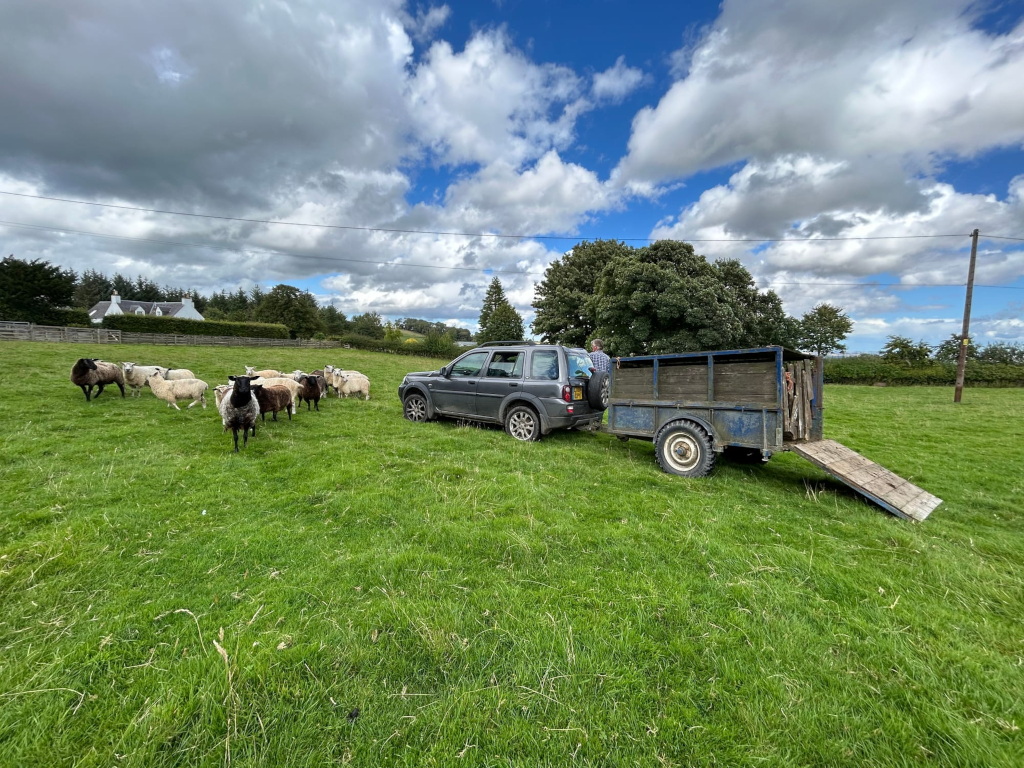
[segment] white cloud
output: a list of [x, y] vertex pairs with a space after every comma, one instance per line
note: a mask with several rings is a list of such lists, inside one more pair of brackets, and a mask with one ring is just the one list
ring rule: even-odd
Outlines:
[[1024, 139], [1024, 101], [1017, 96], [1024, 77], [1024, 23], [1005, 35], [991, 35], [971, 27], [970, 1], [821, 3], [816, 0], [786, 0], [768, 5], [750, 0], [728, 0], [718, 21], [692, 53], [688, 75], [673, 85], [656, 107], [644, 109], [635, 116], [628, 152], [616, 172], [620, 182], [657, 182], [748, 159], [766, 160], [781, 154], [803, 153], [826, 157], [868, 157], [875, 153], [915, 157], [924, 164], [930, 155], [951, 153], [968, 156], [990, 146], [1020, 144]]
[[584, 105], [580, 98], [581, 81], [573, 71], [564, 66], [535, 64], [513, 48], [501, 30], [477, 33], [460, 53], [455, 53], [448, 42], [435, 42], [409, 84], [409, 97], [419, 136], [444, 164], [486, 164], [500, 160], [515, 165], [537, 158], [549, 150], [567, 146], [572, 138], [575, 120]]
[[592, 91], [594, 98], [599, 101], [615, 103], [620, 102], [642, 84], [645, 78], [644, 73], [640, 69], [629, 67], [625, 64], [625, 56], [620, 56], [612, 67], [593, 76]]

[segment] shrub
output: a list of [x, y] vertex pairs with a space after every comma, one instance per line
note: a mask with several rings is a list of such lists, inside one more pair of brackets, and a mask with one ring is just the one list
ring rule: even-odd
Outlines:
[[[859, 355], [840, 359], [829, 359], [825, 361], [824, 374], [826, 383], [872, 385], [870, 384], [954, 386], [956, 377], [956, 364], [933, 361], [911, 367], [902, 362], [889, 362], [877, 355]], [[989, 363], [976, 360], [968, 360], [965, 369], [965, 384], [972, 386], [985, 386], [1008, 387], [1024, 386], [1024, 366]]]
[[243, 323], [222, 321], [203, 321], [179, 318], [138, 315], [117, 315], [105, 317], [101, 327], [129, 332], [167, 334], [286, 339], [290, 338], [289, 329], [283, 325], [277, 324], [247, 322]]

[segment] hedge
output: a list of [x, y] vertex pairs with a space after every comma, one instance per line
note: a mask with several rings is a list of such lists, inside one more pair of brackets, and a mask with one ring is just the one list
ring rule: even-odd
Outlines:
[[217, 321], [203, 321], [180, 318], [125, 314], [109, 316], [103, 319], [102, 327], [115, 330], [145, 333], [263, 338], [280, 339], [290, 339], [289, 329], [281, 324]]
[[329, 337], [357, 349], [403, 355], [432, 357], [446, 360], [450, 360], [469, 349], [457, 345], [452, 342], [445, 343], [444, 341], [431, 339], [417, 340], [413, 344], [406, 339], [390, 342], [383, 339], [376, 339], [354, 334]]
[[[865, 355], [825, 360], [824, 373], [825, 383], [871, 385], [879, 383], [890, 385], [916, 385], [955, 386], [957, 364], [930, 361], [920, 366], [911, 367], [904, 364], [887, 362], [878, 356]], [[1015, 387], [1024, 386], [1024, 366], [984, 363], [972, 360], [967, 362], [965, 373], [965, 386]]]

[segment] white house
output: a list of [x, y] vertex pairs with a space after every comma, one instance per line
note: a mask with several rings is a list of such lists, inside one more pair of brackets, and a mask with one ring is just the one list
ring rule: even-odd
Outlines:
[[114, 290], [109, 301], [102, 301], [93, 306], [88, 312], [93, 323], [100, 323], [106, 316], [128, 314], [158, 316], [165, 316], [203, 321], [205, 318], [196, 310], [192, 298], [187, 294], [183, 296], [180, 302], [156, 302], [122, 299], [118, 293]]

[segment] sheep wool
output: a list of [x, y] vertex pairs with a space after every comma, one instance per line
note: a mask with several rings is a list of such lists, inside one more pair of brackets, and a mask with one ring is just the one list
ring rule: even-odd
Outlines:
[[239, 452], [238, 439], [238, 434], [241, 430], [243, 437], [243, 446], [247, 446], [247, 442], [249, 431], [255, 436], [256, 432], [256, 422], [260, 414], [260, 407], [251, 387], [251, 378], [247, 376], [230, 376], [229, 379], [233, 385], [225, 394], [218, 407], [224, 430], [232, 430], [235, 452]]
[[92, 390], [94, 386], [98, 387], [95, 396], [99, 396], [107, 384], [115, 384], [120, 388], [122, 399], [125, 395], [124, 380], [124, 372], [115, 364], [96, 359], [82, 358], [76, 361], [71, 370], [70, 381], [81, 388], [87, 401], [92, 400]]
[[193, 378], [182, 379], [167, 381], [159, 372], [147, 377], [148, 384], [156, 397], [167, 402], [168, 407], [173, 406], [176, 410], [181, 410], [177, 404], [177, 400], [191, 400], [188, 409], [199, 403], [206, 409], [205, 393], [209, 385], [204, 381]]

